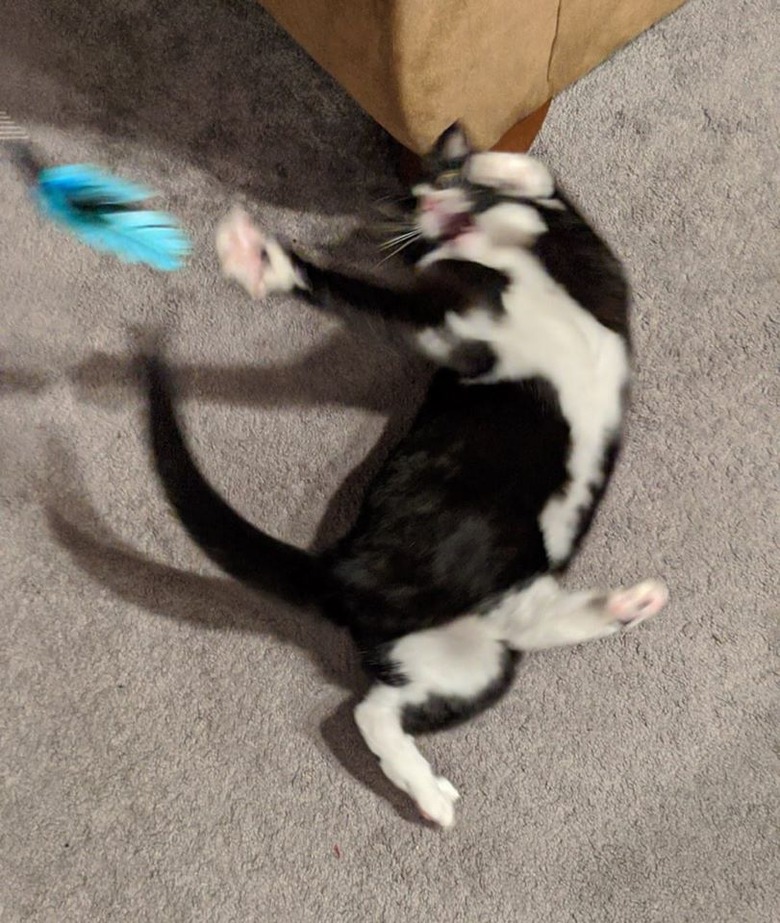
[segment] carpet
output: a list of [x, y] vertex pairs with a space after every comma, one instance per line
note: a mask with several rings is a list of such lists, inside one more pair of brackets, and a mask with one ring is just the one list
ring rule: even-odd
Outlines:
[[777, 41], [771, 0], [693, 0], [555, 100], [536, 148], [628, 265], [635, 293], [636, 379], [627, 446], [606, 500], [568, 584], [607, 587], [657, 575], [669, 583], [673, 601], [664, 615], [623, 638], [528, 657], [512, 695], [467, 727], [422, 741], [423, 750], [462, 793], [455, 827], [444, 835], [417, 822], [411, 807], [383, 778], [353, 726], [351, 711], [363, 685], [349, 642], [340, 632], [231, 584], [192, 546], [165, 506], [146, 457], [131, 349], [138, 329], [162, 329], [181, 383], [186, 421], [206, 473], [242, 511], [286, 539], [308, 545], [327, 542], [347, 528], [363, 486], [419, 399], [425, 372], [375, 328], [357, 335], [283, 296], [254, 305], [219, 277], [212, 242], [214, 224], [237, 198], [265, 224], [315, 252], [333, 245], [358, 262], [372, 258], [354, 218], [393, 183], [393, 146], [376, 126], [250, 0], [0, 1], [0, 102], [58, 162], [96, 161], [154, 187], [192, 233], [196, 249], [188, 270], [168, 277], [98, 256], [39, 219], [8, 165], [0, 165], [2, 624], [0, 920], [15, 921], [272, 921], [566, 923], [768, 923], [778, 902], [775, 650], [777, 635], [776, 355], [778, 150]]

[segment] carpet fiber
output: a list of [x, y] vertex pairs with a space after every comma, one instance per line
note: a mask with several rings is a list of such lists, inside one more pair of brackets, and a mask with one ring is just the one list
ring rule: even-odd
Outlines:
[[1, 920], [14, 921], [312, 921], [768, 923], [778, 902], [772, 672], [777, 602], [772, 567], [777, 507], [770, 502], [777, 418], [770, 310], [776, 306], [777, 88], [771, 0], [693, 0], [555, 101], [537, 148], [626, 261], [635, 287], [636, 386], [627, 449], [586, 547], [567, 581], [574, 586], [612, 586], [655, 575], [669, 581], [673, 599], [666, 614], [625, 638], [529, 657], [515, 690], [498, 707], [463, 729], [423, 741], [423, 749], [463, 793], [455, 828], [445, 834], [426, 828], [380, 774], [353, 727], [350, 713], [363, 684], [345, 636], [233, 585], [207, 564], [170, 515], [150, 474], [130, 356], [137, 328], [163, 328], [183, 387], [186, 420], [207, 473], [241, 509], [280, 535], [301, 544], [328, 541], [350, 522], [361, 487], [419, 397], [423, 371], [369, 330], [362, 339], [285, 297], [254, 306], [219, 277], [211, 240], [215, 222], [238, 197], [265, 223], [312, 250], [332, 242], [358, 261], [366, 256], [367, 240], [353, 234], [355, 215], [392, 182], [393, 147], [367, 117], [250, 0], [123, 0], [0, 0], [0, 101], [59, 162], [96, 161], [155, 186], [195, 236], [196, 254], [188, 270], [168, 277], [98, 256], [37, 218], [11, 169], [0, 164], [0, 302], [2, 306], [2, 713]]

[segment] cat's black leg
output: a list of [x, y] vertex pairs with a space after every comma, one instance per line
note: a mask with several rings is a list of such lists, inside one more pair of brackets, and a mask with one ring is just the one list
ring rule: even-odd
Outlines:
[[393, 286], [361, 276], [345, 273], [335, 269], [316, 265], [293, 253], [287, 253], [302, 283], [299, 292], [312, 304], [336, 312], [344, 306], [362, 313], [369, 313], [392, 322], [400, 322], [417, 327], [423, 327], [440, 323], [448, 304], [457, 298], [457, 293], [453, 292], [446, 295], [418, 277], [412, 277], [406, 286]]
[[224, 275], [234, 279], [254, 298], [260, 299], [273, 292], [292, 292], [320, 307], [335, 310], [345, 306], [363, 313], [370, 313], [391, 321], [399, 321], [418, 327], [426, 327], [440, 323], [446, 310], [456, 308], [465, 296], [461, 289], [450, 280], [433, 272], [424, 276], [411, 276], [406, 285], [390, 286], [382, 282], [315, 265], [296, 254], [258, 228], [243, 210], [235, 209], [220, 223], [216, 238], [217, 250]]

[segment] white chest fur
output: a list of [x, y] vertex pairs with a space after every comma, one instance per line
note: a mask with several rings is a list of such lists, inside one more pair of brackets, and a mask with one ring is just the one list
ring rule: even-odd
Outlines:
[[608, 443], [620, 426], [623, 390], [629, 375], [628, 353], [623, 339], [599, 323], [548, 275], [535, 256], [518, 248], [486, 246], [479, 239], [463, 240], [437, 251], [436, 258], [467, 258], [506, 272], [512, 281], [503, 296], [505, 313], [497, 317], [486, 309], [475, 308], [464, 315], [448, 314], [444, 337], [431, 330], [420, 338], [423, 349], [453, 338], [488, 342], [498, 359], [492, 372], [482, 381], [515, 380], [537, 376], [545, 378], [557, 391], [561, 411], [570, 428], [571, 449], [567, 464], [569, 481], [563, 492], [549, 499], [539, 519], [551, 564], [560, 563], [568, 557], [579, 525], [581, 508], [588, 506], [594, 490], [601, 485], [603, 462]]

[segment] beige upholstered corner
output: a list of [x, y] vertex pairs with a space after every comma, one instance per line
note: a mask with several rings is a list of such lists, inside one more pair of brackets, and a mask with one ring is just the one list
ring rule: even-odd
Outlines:
[[259, 0], [279, 22], [385, 129], [414, 151], [423, 152], [446, 126], [459, 117], [479, 147], [491, 147], [507, 129], [663, 16], [682, 5], [685, 0]]

